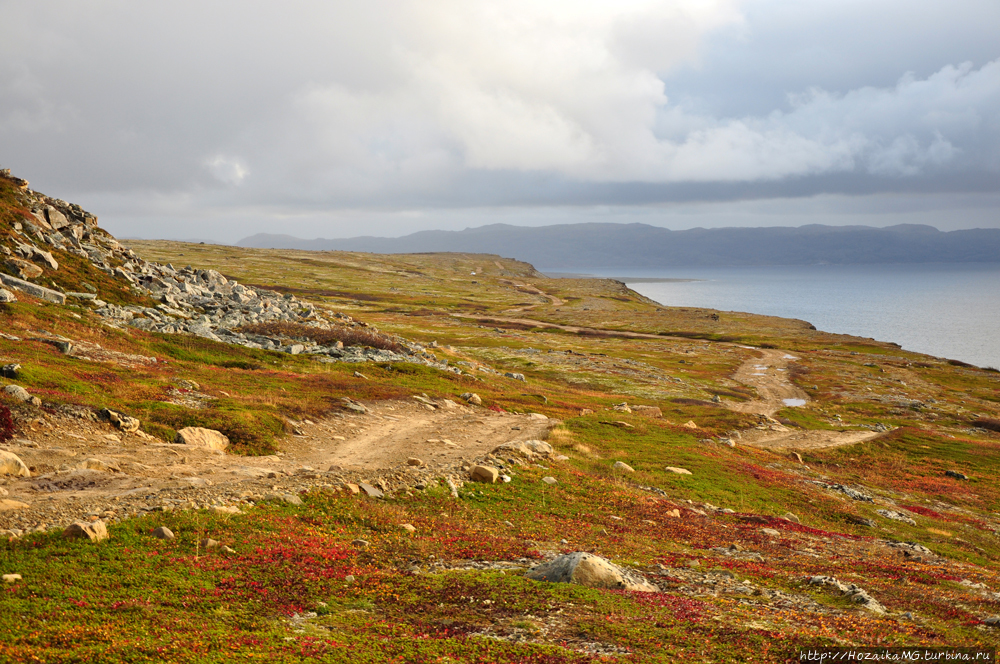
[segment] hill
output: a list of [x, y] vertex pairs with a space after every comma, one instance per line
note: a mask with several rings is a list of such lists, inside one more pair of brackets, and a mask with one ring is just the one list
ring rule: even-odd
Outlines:
[[[170, 242], [120, 242], [98, 227], [96, 216], [0, 173], [0, 548], [0, 661], [232, 661], [579, 662], [628, 657], [630, 661], [798, 661], [801, 649], [841, 646], [995, 648], [1000, 620], [1000, 485], [1000, 373], [901, 350], [890, 343], [826, 333], [803, 321], [699, 309], [662, 307], [611, 279], [548, 279], [527, 263], [484, 253], [386, 254], [255, 249]], [[557, 565], [577, 563], [581, 574], [559, 575]]]
[[1000, 256], [1000, 229], [976, 229], [945, 232], [924, 225], [899, 225], [885, 228], [811, 225], [794, 227], [692, 229], [677, 231], [641, 224], [613, 224], [589, 223], [530, 227], [497, 224], [457, 231], [423, 231], [398, 238], [361, 237], [336, 240], [303, 240], [287, 235], [258, 234], [239, 241], [238, 246], [258, 248], [289, 248], [318, 251], [331, 250], [388, 253], [436, 252], [495, 253], [549, 268], [652, 268], [674, 266], [725, 265], [729, 266], [957, 262], [996, 262]]

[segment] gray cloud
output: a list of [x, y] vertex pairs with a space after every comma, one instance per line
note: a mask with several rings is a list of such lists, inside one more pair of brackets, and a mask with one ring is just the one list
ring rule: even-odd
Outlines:
[[[370, 2], [177, 2], [162, 6], [112, 0], [5, 3], [0, 43], [0, 160], [45, 191], [79, 200], [122, 229], [149, 236], [168, 218], [175, 234], [236, 238], [245, 230], [324, 228], [328, 237], [358, 233], [358, 218], [385, 229], [434, 227], [436, 208], [452, 223], [493, 221], [492, 206], [519, 208], [525, 224], [548, 216], [530, 211], [536, 206], [651, 206], [650, 221], [680, 223], [656, 206], [699, 201], [720, 205], [714, 218], [735, 218], [722, 201], [798, 199], [804, 215], [817, 214], [802, 197], [847, 194], [878, 209], [877, 195], [962, 194], [961, 209], [989, 209], [1000, 179], [1000, 52], [990, 26], [1000, 25], [1000, 10], [993, 1], [850, 3], [846, 2], [783, 3], [771, 0], [582, 1], [374, 0]], [[418, 216], [401, 216], [400, 209], [423, 210]]]

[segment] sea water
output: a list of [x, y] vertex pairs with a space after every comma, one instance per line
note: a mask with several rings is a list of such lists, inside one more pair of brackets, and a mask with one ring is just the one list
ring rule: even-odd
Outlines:
[[[978, 366], [1000, 368], [1000, 263], [844, 265], [734, 267], [682, 267], [651, 270], [624, 270], [620, 268], [578, 270], [600, 276], [621, 278], [635, 291], [665, 305], [711, 308], [723, 311], [740, 311], [806, 320], [821, 330], [899, 343], [904, 349], [965, 362]], [[632, 278], [688, 279], [692, 281], [636, 282]]]

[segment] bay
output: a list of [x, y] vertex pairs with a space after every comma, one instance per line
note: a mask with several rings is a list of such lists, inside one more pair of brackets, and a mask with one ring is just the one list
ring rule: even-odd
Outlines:
[[[822, 330], [899, 343], [904, 349], [965, 362], [978, 366], [1000, 368], [1000, 263], [966, 263], [954, 264], [844, 265], [728, 267], [681, 267], [650, 270], [625, 270], [617, 268], [579, 270], [593, 275], [623, 279], [634, 290], [666, 306], [686, 306], [755, 313], [805, 320]], [[678, 281], [659, 282], [654, 279], [673, 279]]]

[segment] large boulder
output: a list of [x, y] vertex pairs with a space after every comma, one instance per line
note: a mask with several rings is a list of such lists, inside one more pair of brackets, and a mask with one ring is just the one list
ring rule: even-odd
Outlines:
[[198, 427], [188, 427], [178, 431], [174, 441], [177, 444], [183, 444], [223, 451], [229, 446], [230, 442], [227, 436], [216, 430], [209, 429]]
[[524, 576], [532, 580], [559, 583], [573, 583], [587, 587], [617, 589], [648, 592], [658, 592], [659, 588], [648, 581], [636, 572], [624, 569], [599, 556], [584, 552], [576, 552], [560, 556], [547, 563], [541, 564], [530, 569]]
[[17, 298], [11, 291], [1, 288], [0, 289], [0, 303], [10, 303], [17, 302]]
[[483, 465], [476, 465], [470, 471], [471, 477], [474, 481], [488, 483], [495, 483], [499, 476], [499, 470], [491, 466]]
[[41, 406], [41, 400], [37, 397], [33, 396], [24, 388], [20, 386], [11, 384], [4, 387], [4, 392], [10, 396], [22, 402], [37, 406]]
[[134, 433], [140, 428], [141, 422], [136, 418], [130, 417], [109, 409], [103, 409], [101, 413], [102, 418], [106, 419], [116, 427], [126, 433]]
[[8, 272], [21, 279], [28, 280], [36, 278], [43, 274], [43, 269], [36, 265], [27, 261], [17, 258], [9, 257], [5, 259], [3, 266]]
[[25, 477], [31, 477], [30, 470], [19, 457], [11, 452], [0, 450], [0, 475], [11, 475]]
[[68, 539], [83, 538], [96, 542], [109, 538], [106, 526], [103, 521], [98, 520], [93, 522], [76, 522], [67, 527], [63, 532], [64, 537]]

